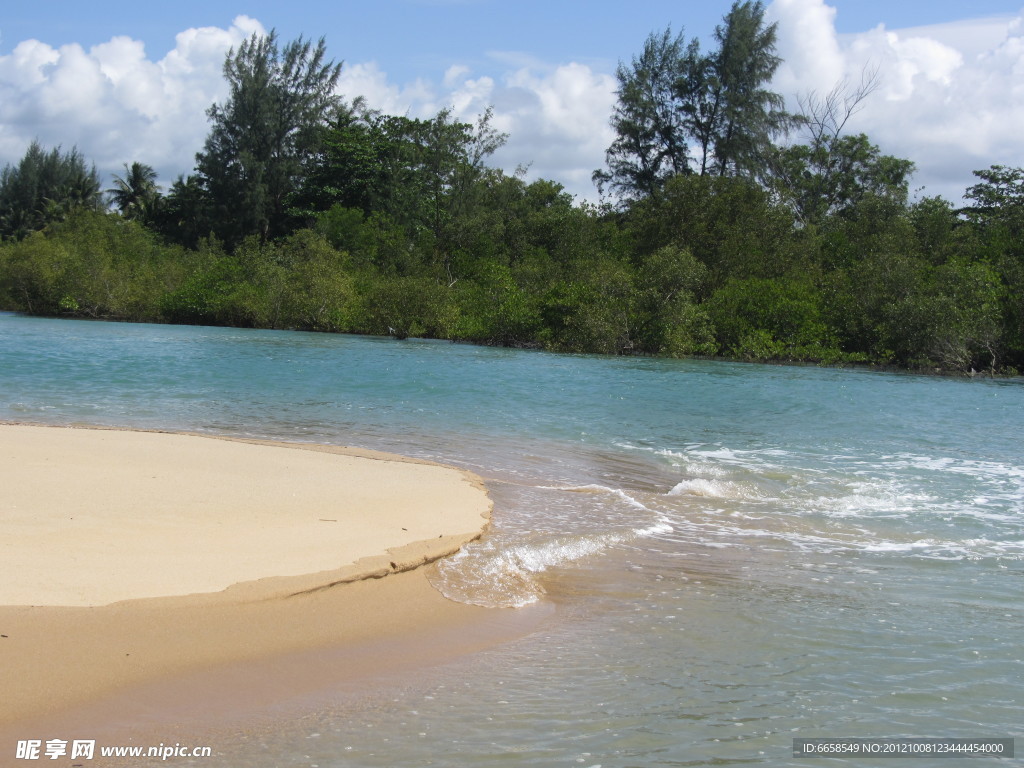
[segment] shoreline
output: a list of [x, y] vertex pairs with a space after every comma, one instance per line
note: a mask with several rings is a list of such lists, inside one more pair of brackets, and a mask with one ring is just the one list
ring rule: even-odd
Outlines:
[[821, 360], [804, 360], [784, 358], [751, 359], [743, 357], [692, 354], [679, 357], [673, 357], [651, 352], [629, 354], [598, 352], [566, 352], [549, 349], [535, 343], [497, 344], [468, 339], [454, 339], [425, 336], [411, 336], [399, 339], [392, 335], [380, 335], [342, 331], [320, 331], [308, 329], [259, 327], [170, 322], [153, 319], [139, 319], [62, 315], [31, 314], [21, 310], [0, 310], [0, 313], [35, 319], [69, 321], [206, 328], [228, 328], [241, 331], [269, 331], [285, 333], [316, 333], [377, 339], [390, 339], [461, 345], [486, 348], [495, 347], [560, 355], [584, 355], [603, 358], [674, 359], [782, 367], [804, 367], [866, 372], [916, 375], [949, 379], [1016, 380], [1024, 378], [1024, 374], [1011, 366], [1005, 366], [999, 369], [964, 370], [933, 365], [903, 366], [894, 363], [881, 361], [842, 360], [833, 362]]
[[[428, 666], [526, 633], [539, 616], [454, 603], [430, 586], [424, 566], [483, 535], [492, 505], [481, 479], [464, 470], [378, 452], [183, 433], [2, 423], [0, 427], [0, 460], [12, 467], [13, 456], [32, 454], [24, 445], [30, 432], [51, 450], [70, 436], [105, 436], [105, 440], [84, 439], [93, 449], [90, 461], [104, 462], [111, 442], [131, 442], [141, 435], [174, 436], [174, 441], [155, 438], [163, 446], [184, 441], [188, 452], [212, 446], [243, 446], [247, 461], [255, 448], [288, 465], [304, 464], [319, 472], [324, 461], [331, 463], [360, 505], [365, 501], [350, 485], [353, 460], [359, 472], [384, 472], [392, 498], [400, 481], [410, 485], [417, 509], [404, 512], [402, 531], [406, 538], [418, 536], [423, 524], [436, 531], [442, 510], [450, 520], [436, 539], [375, 539], [374, 550], [361, 540], [364, 556], [304, 573], [276, 573], [272, 564], [262, 577], [232, 582], [221, 589], [195, 590], [195, 574], [182, 574], [182, 593], [133, 596], [97, 604], [64, 605], [51, 587], [51, 605], [0, 605], [0, 648], [5, 658], [5, 694], [0, 709], [0, 750], [14, 749], [14, 741], [34, 737], [31, 728], [62, 726], [79, 733], [84, 723], [94, 735], [105, 728], [122, 731], [133, 723], [149, 730], [172, 728], [166, 718], [206, 723], [255, 716], [267, 700], [282, 703], [348, 687], [402, 667]], [[248, 509], [240, 517], [223, 514], [239, 525], [211, 543], [219, 561], [235, 558], [234, 537], [254, 526]], [[357, 517], [372, 516], [379, 527], [389, 510], [358, 508]], [[12, 539], [10, 502], [0, 523], [1, 538]], [[26, 531], [26, 510], [20, 509], [19, 547], [32, 538]], [[404, 648], [401, 662], [379, 655], [385, 647]], [[65, 573], [79, 577], [88, 572], [79, 556]], [[461, 513], [453, 518], [449, 500], [461, 493]], [[319, 541], [325, 524], [302, 529]], [[338, 484], [323, 489], [337, 507]], [[43, 731], [41, 738], [71, 738], [69, 733]], [[16, 485], [34, 486], [28, 475], [18, 472]], [[35, 487], [37, 505], [52, 490]], [[440, 483], [432, 490], [424, 486], [426, 476]], [[128, 586], [134, 571], [117, 576]], [[34, 553], [50, 567], [37, 542]], [[37, 507], [28, 518], [46, 517]], [[388, 496], [379, 486], [370, 495]], [[204, 508], [203, 515], [224, 521]]]

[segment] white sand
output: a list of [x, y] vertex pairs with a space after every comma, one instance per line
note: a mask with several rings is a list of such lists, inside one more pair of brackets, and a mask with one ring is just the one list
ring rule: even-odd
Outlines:
[[193, 435], [11, 425], [0, 425], [0, 562], [0, 605], [95, 606], [130, 599], [217, 592], [236, 584], [274, 577], [323, 574], [303, 582], [303, 588], [408, 568], [450, 552], [481, 534], [491, 507], [485, 489], [472, 475], [450, 467], [408, 461], [392, 456], [342, 453], [343, 449], [234, 441]]

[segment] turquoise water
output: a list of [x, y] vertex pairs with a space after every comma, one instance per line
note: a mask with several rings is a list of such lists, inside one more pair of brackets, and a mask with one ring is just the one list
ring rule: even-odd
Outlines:
[[794, 737], [1015, 737], [1021, 734], [1024, 627], [1024, 383], [734, 363], [565, 356], [429, 342], [248, 330], [60, 321], [0, 314], [0, 420], [167, 428], [365, 446], [461, 464], [485, 477], [496, 503], [492, 531], [432, 573], [433, 584], [452, 599], [492, 606], [554, 605], [556, 618], [533, 635], [460, 662], [438, 676], [370, 701], [325, 706], [268, 734], [226, 742], [206, 765], [288, 766], [511, 765], [657, 766], [766, 764], [808, 766], [824, 761], [791, 758]]

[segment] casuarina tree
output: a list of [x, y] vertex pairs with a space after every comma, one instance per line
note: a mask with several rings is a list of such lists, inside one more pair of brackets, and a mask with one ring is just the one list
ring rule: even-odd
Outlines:
[[783, 110], [783, 98], [767, 87], [782, 60], [775, 54], [776, 24], [765, 25], [762, 2], [735, 2], [713, 35], [718, 48], [702, 54], [698, 40], [686, 43], [682, 35], [673, 36], [671, 30], [648, 36], [642, 55], [634, 58], [631, 66], [618, 66], [619, 98], [611, 122], [617, 136], [606, 153], [607, 169], [595, 172], [594, 180], [603, 191], [606, 187], [625, 200], [638, 199], [658, 194], [669, 178], [682, 174], [754, 176], [774, 138], [791, 126], [792, 118]]
[[320, 139], [321, 132], [341, 103], [335, 91], [341, 64], [326, 60], [326, 46], [322, 37], [316, 45], [301, 37], [280, 48], [275, 31], [264, 36], [254, 35], [227, 56], [223, 71], [230, 87], [228, 100], [207, 110], [212, 125], [203, 150], [197, 156], [197, 172], [213, 208], [214, 233], [230, 246], [253, 234], [264, 240], [287, 232], [288, 199], [301, 176], [305, 160], [311, 156]]

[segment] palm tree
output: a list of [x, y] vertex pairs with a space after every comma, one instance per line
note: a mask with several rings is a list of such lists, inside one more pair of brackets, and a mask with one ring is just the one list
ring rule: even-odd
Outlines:
[[133, 161], [130, 168], [127, 163], [124, 165], [126, 173], [124, 177], [114, 175], [114, 187], [107, 190], [111, 203], [127, 218], [143, 221], [152, 221], [161, 197], [160, 190], [156, 183], [157, 173], [150, 165]]

